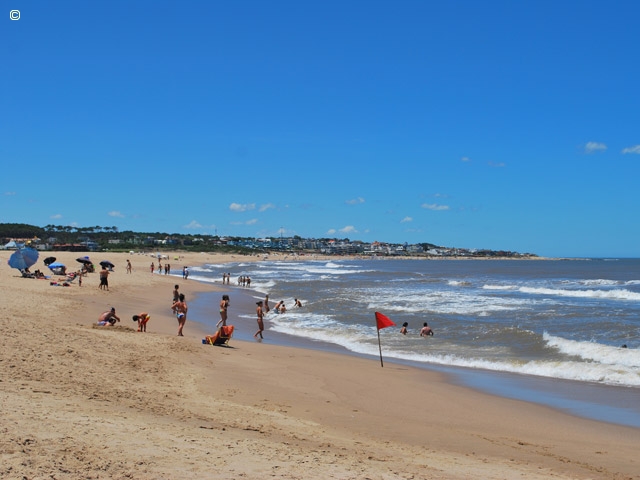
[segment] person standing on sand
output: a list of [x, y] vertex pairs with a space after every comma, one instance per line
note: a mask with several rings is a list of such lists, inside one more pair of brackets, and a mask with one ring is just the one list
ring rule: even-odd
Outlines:
[[[174, 304], [179, 301], [179, 296], [180, 294], [179, 289], [179, 285], [176, 284], [174, 287], [173, 294], [172, 304]], [[176, 313], [175, 308], [174, 310], [172, 306], [173, 311], [174, 315]]]
[[172, 309], [176, 314], [179, 326], [177, 336], [183, 336], [183, 329], [187, 319], [187, 314], [188, 308], [186, 303], [184, 294], [179, 294], [179, 300], [172, 305]]
[[220, 313], [221, 319], [217, 322], [216, 327], [217, 328], [222, 325], [222, 326], [226, 326], [226, 322], [228, 317], [228, 313], [227, 312], [229, 304], [229, 296], [227, 295], [223, 295], [220, 303], [220, 307], [219, 311]]
[[153, 261], [150, 266], [151, 275], [152, 274], [153, 274], [155, 270], [155, 265]]
[[109, 290], [108, 285], [108, 278], [109, 272], [106, 267], [104, 265], [100, 273], [100, 282], [99, 289], [104, 289]]
[[131, 263], [129, 259], [127, 259], [126, 273], [129, 274], [133, 273], [132, 272], [132, 267]]
[[256, 304], [257, 306], [256, 310], [257, 318], [258, 330], [254, 335], [254, 337], [260, 336], [260, 339], [264, 339], [262, 333], [264, 329], [263, 318], [263, 312], [262, 308], [263, 302], [259, 300]]

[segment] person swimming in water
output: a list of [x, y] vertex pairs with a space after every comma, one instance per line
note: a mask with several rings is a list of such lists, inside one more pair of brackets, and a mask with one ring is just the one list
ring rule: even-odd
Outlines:
[[420, 336], [433, 336], [434, 334], [433, 330], [428, 326], [427, 322], [424, 322], [423, 327], [420, 332]]

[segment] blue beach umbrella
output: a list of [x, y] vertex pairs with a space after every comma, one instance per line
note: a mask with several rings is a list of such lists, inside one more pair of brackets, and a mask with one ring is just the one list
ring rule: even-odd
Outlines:
[[66, 272], [66, 266], [63, 264], [59, 262], [55, 262], [50, 264], [49, 263], [48, 267], [52, 272], [53, 273], [57, 275], [64, 275]]
[[33, 248], [27, 247], [18, 250], [11, 255], [8, 261], [8, 265], [13, 268], [21, 270], [27, 269], [36, 263], [39, 256], [39, 252]]

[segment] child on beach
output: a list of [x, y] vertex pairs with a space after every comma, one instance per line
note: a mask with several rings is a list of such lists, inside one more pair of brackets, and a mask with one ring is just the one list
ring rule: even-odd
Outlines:
[[146, 332], [146, 325], [150, 318], [149, 314], [145, 312], [141, 313], [137, 314], [139, 315], [133, 315], [132, 320], [138, 322], [138, 327], [137, 331], [140, 332]]

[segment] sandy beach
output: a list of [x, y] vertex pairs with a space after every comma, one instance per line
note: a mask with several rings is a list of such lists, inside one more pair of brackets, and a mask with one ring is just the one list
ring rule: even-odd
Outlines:
[[[386, 362], [383, 369], [377, 361], [343, 355], [271, 345], [267, 338], [263, 343], [231, 340], [229, 347], [202, 346], [201, 338], [210, 332], [189, 317], [182, 337], [176, 336], [177, 322], [170, 309], [172, 286], [178, 283], [188, 302], [204, 291], [226, 291], [226, 287], [150, 273], [150, 256], [119, 253], [92, 255], [96, 260], [107, 258], [117, 266], [109, 278], [110, 291], [100, 290], [98, 272], [85, 275], [81, 288], [75, 280], [69, 287], [51, 285], [50, 280], [26, 279], [6, 264], [11, 251], [0, 251], [0, 409], [0, 477], [11, 479], [133, 478], [138, 479], [248, 478], [319, 479], [640, 479], [640, 430], [583, 419], [538, 405], [496, 397], [455, 385], [441, 374]], [[239, 261], [239, 256], [172, 253], [169, 260], [174, 270], [186, 265]], [[113, 306], [122, 320], [113, 327], [95, 327], [99, 314]], [[131, 316], [145, 310], [151, 315], [147, 333], [138, 333]], [[76, 269], [78, 253], [54, 252], [59, 261]], [[132, 261], [133, 273], [125, 273], [126, 259]], [[260, 261], [259, 257], [242, 257], [242, 261]], [[42, 252], [37, 267], [44, 270]]]

